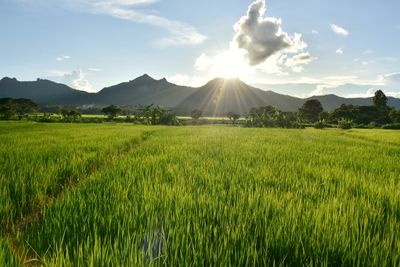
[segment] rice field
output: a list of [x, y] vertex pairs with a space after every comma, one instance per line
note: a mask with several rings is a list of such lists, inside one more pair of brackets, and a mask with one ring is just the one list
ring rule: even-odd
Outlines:
[[316, 130], [258, 129], [225, 126], [171, 127], [136, 126], [127, 124], [55, 124], [2, 122], [0, 126], [0, 203], [0, 266], [105, 266], [400, 266], [400, 132], [385, 130], [354, 130], [346, 131], [335, 129]]

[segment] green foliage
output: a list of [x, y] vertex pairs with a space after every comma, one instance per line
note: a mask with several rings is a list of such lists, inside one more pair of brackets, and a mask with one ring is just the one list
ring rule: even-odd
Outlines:
[[20, 98], [22, 99], [1, 98], [3, 99], [0, 99], [0, 117], [2, 117], [5, 119], [9, 119], [13, 117], [14, 116], [18, 116], [18, 119], [21, 120], [23, 116], [27, 114], [37, 112], [39, 108], [39, 106], [35, 103], [29, 99]]
[[373, 98], [373, 102], [374, 106], [378, 108], [379, 109], [383, 109], [387, 108], [387, 105], [388, 99], [384, 93], [381, 90], [377, 90], [379, 91], [376, 91], [374, 96]]
[[387, 124], [382, 126], [382, 129], [387, 129], [400, 130], [400, 123], [394, 123], [392, 124]]
[[289, 112], [283, 112], [271, 106], [265, 106], [267, 107], [252, 108], [249, 113], [249, 115], [246, 120], [246, 125], [249, 127], [271, 127], [292, 128], [301, 128], [301, 126], [298, 122], [298, 118], [297, 118], [296, 114]]
[[338, 127], [341, 129], [348, 130], [348, 129], [352, 129], [353, 125], [353, 121], [345, 119], [340, 119], [338, 123]]
[[180, 123], [176, 116], [175, 112], [171, 110], [165, 109], [157, 105], [156, 105], [150, 104], [152, 105], [141, 105], [137, 110], [136, 114], [136, 118], [143, 122], [144, 123], [150, 125], [180, 125]]
[[400, 110], [398, 111], [395, 109], [391, 109], [389, 113], [389, 117], [392, 122], [395, 123], [400, 123]]
[[63, 108], [62, 110], [61, 108], [62, 121], [65, 122], [79, 122], [81, 118], [81, 113], [73, 109]]
[[314, 128], [319, 129], [323, 129], [327, 127], [327, 125], [325, 121], [321, 120], [315, 123], [314, 124]]
[[102, 109], [102, 113], [103, 113], [109, 117], [110, 120], [114, 119], [117, 115], [122, 113], [122, 110], [118, 107], [114, 105], [110, 105]]
[[307, 100], [299, 110], [300, 117], [305, 121], [313, 123], [318, 121], [319, 117], [319, 115], [323, 112], [323, 108], [322, 105], [319, 100], [315, 99], [310, 99], [312, 100]]
[[196, 120], [200, 119], [200, 118], [202, 115], [202, 111], [200, 110], [193, 110], [191, 113], [191, 115], [192, 119]]
[[234, 124], [240, 119], [240, 115], [234, 112], [228, 112], [226, 115], [229, 120]]

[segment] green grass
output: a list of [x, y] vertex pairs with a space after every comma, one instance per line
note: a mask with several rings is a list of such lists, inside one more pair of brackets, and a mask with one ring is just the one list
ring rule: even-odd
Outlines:
[[[2, 222], [13, 224], [18, 217], [25, 218], [23, 225], [14, 229], [8, 237], [3, 233], [4, 242], [0, 240], [0, 266], [12, 261], [10, 241], [15, 242], [20, 251], [26, 251], [25, 259], [37, 257], [50, 266], [302, 266], [400, 266], [400, 137], [397, 131], [371, 130], [316, 130], [252, 129], [219, 126], [197, 127], [151, 127], [107, 124], [97, 125], [5, 123], [0, 126], [1, 154], [14, 159], [0, 163], [2, 184], [6, 179], [8, 188], [33, 187], [33, 197], [26, 200], [30, 208], [41, 207], [39, 217], [29, 218], [32, 211], [23, 209], [14, 215], [11, 208], [2, 210]], [[64, 161], [72, 161], [74, 182], [57, 194], [46, 189], [65, 183], [59, 176]], [[8, 198], [2, 191], [1, 200], [14, 207], [20, 198]], [[53, 196], [49, 202], [48, 192]], [[37, 169], [32, 166], [47, 166]]]

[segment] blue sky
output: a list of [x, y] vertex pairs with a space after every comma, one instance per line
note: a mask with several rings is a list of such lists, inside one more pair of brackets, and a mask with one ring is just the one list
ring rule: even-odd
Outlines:
[[263, 89], [303, 97], [318, 94], [335, 94], [343, 96], [369, 96], [377, 89], [382, 89], [389, 95], [400, 97], [400, 18], [398, 14], [400, 4], [399, 0], [374, 1], [370, 0], [334, 1], [308, 0], [301, 1], [289, 0], [221, 0], [215, 1], [151, 0], [0, 0], [0, 76], [15, 77], [20, 80], [34, 80], [39, 77], [65, 83], [75, 88], [88, 91], [97, 91], [106, 86], [133, 79], [145, 72], [156, 78], [166, 77], [169, 81], [185, 85], [198, 86], [217, 76], [238, 77], [248, 83]]

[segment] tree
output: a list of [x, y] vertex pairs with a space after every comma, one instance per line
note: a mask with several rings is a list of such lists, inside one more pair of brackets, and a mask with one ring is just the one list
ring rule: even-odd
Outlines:
[[152, 125], [156, 125], [160, 124], [165, 125], [180, 125], [180, 123], [175, 113], [171, 110], [165, 109], [157, 105], [152, 104], [150, 105], [143, 105], [145, 106], [140, 105], [137, 111], [136, 117], [142, 120], [146, 123]]
[[36, 103], [29, 99], [22, 99], [4, 98], [0, 99], [0, 114], [3, 118], [8, 119], [9, 119], [17, 114], [20, 121], [25, 114], [29, 113], [32, 113], [37, 111], [39, 107]]
[[81, 117], [81, 113], [73, 109], [64, 108], [62, 109], [61, 110], [61, 114], [63, 118], [63, 121], [68, 122], [74, 122], [78, 121]]
[[323, 112], [323, 108], [322, 105], [319, 100], [315, 99], [310, 99], [312, 100], [307, 100], [299, 110], [300, 116], [305, 120], [313, 123], [317, 121], [318, 121], [320, 112]]
[[117, 115], [121, 113], [123, 111], [120, 108], [114, 105], [111, 105], [102, 109], [102, 113], [103, 113], [109, 117], [109, 119], [114, 119]]
[[21, 120], [23, 116], [29, 113], [33, 113], [38, 111], [39, 107], [38, 104], [34, 103], [32, 100], [28, 99], [20, 98], [22, 99], [18, 99], [14, 100], [15, 105], [16, 109], [16, 112], [18, 116], [19, 120]]
[[319, 116], [319, 120], [322, 121], [328, 122], [327, 121], [329, 120], [330, 116], [329, 112], [324, 111], [320, 113]]
[[191, 113], [192, 120], [193, 119], [197, 121], [202, 115], [202, 111], [200, 110], [193, 110]]
[[377, 116], [375, 122], [379, 125], [390, 123], [391, 120], [389, 116], [390, 108], [387, 104], [388, 100], [388, 99], [384, 93], [380, 90], [379, 90], [377, 91], [376, 91], [374, 96], [373, 98], [373, 102], [374, 106], [377, 110]]
[[375, 106], [379, 109], [385, 109], [387, 106], [388, 99], [384, 93], [380, 90], [379, 90], [375, 92], [375, 94], [373, 98], [373, 102], [374, 106]]
[[396, 109], [392, 109], [389, 114], [390, 119], [392, 123], [400, 123], [400, 109], [398, 112]]
[[229, 120], [231, 120], [234, 125], [236, 122], [240, 117], [240, 115], [234, 112], [228, 112], [226, 116], [227, 116]]
[[9, 119], [16, 114], [16, 106], [14, 101], [10, 98], [3, 98], [1, 99], [0, 100], [0, 115], [5, 119]]

